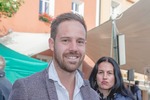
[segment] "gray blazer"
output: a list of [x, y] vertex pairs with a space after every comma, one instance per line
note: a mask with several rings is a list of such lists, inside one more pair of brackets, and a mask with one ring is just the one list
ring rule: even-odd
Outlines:
[[0, 91], [2, 92], [1, 97], [2, 95], [4, 99], [0, 99], [1, 100], [8, 100], [9, 95], [12, 88], [12, 84], [11, 83], [5, 76], [5, 72], [2, 70], [0, 70]]
[[[42, 71], [32, 75], [26, 78], [17, 80], [13, 85], [13, 87], [8, 100], [58, 100], [58, 99], [55, 86], [53, 80], [48, 79], [48, 68]], [[86, 80], [84, 80], [85, 85], [80, 88], [82, 94], [83, 100], [99, 100], [99, 96], [98, 95], [90, 86], [88, 81]]]

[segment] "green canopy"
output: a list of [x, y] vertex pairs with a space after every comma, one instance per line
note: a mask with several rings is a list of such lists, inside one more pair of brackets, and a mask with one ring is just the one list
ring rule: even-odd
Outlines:
[[41, 61], [30, 57], [19, 53], [13, 50], [12, 50], [5, 46], [1, 44], [0, 45], [0, 55], [4, 57], [6, 61], [6, 66], [5, 68], [6, 76], [12, 83], [17, 79], [21, 78], [26, 77], [34, 73], [42, 70], [48, 66], [48, 63], [46, 62]]

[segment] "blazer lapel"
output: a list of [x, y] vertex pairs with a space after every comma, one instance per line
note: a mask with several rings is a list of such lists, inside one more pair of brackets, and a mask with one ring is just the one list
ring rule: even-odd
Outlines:
[[89, 83], [85, 81], [87, 80], [84, 80], [85, 86], [83, 86], [81, 87], [81, 91], [83, 98], [83, 100], [91, 100], [90, 94], [90, 90], [88, 84]]
[[45, 70], [46, 74], [46, 78], [45, 76], [46, 80], [46, 85], [49, 97], [49, 100], [58, 100], [56, 89], [54, 83], [54, 81], [48, 78], [48, 67], [46, 71]]

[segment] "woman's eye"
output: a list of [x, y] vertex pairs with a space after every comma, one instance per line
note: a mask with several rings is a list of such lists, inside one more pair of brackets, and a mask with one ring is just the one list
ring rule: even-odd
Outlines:
[[102, 74], [104, 72], [98, 72], [98, 74]]
[[109, 75], [114, 74], [112, 72], [108, 72]]

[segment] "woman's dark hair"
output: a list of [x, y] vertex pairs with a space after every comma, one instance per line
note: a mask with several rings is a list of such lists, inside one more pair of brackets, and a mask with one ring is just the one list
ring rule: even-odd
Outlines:
[[67, 12], [69, 13], [64, 13], [60, 15], [53, 20], [51, 24], [51, 38], [53, 38], [55, 40], [57, 32], [57, 27], [58, 29], [59, 24], [65, 21], [68, 21], [73, 20], [77, 21], [83, 25], [85, 29], [85, 30], [87, 34], [87, 28], [83, 17], [78, 14], [76, 14], [71, 12]]
[[90, 75], [89, 79], [91, 87], [95, 90], [98, 91], [98, 86], [96, 80], [96, 76], [98, 72], [98, 65], [103, 62], [108, 62], [112, 64], [114, 71], [115, 83], [113, 87], [112, 86], [111, 91], [109, 95], [109, 96], [113, 96], [115, 93], [119, 93], [125, 96], [130, 97], [130, 95], [132, 99], [133, 98], [129, 92], [124, 85], [123, 79], [122, 76], [119, 65], [118, 64], [113, 58], [109, 57], [103, 57], [99, 59], [96, 63]]

